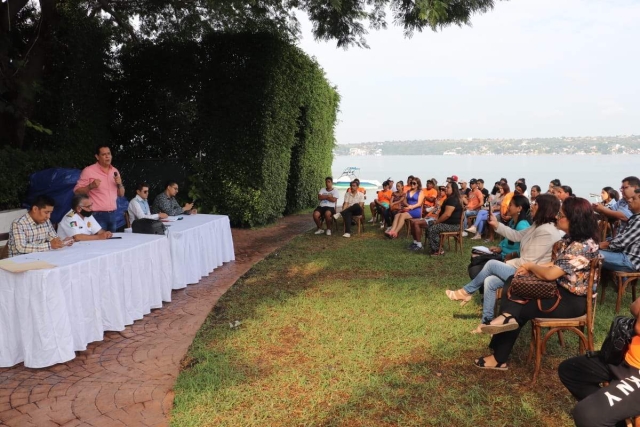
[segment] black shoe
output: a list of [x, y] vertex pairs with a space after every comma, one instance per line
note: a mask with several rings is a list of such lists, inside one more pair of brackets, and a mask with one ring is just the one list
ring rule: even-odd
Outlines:
[[412, 245], [409, 249], [413, 251], [421, 251], [423, 248], [423, 246], [419, 246], [415, 244], [413, 245]]

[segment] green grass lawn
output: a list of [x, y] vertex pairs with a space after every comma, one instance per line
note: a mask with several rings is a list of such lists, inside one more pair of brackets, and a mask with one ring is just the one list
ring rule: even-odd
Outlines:
[[[566, 348], [561, 348], [556, 337], [552, 337], [536, 387], [529, 386], [534, 366], [526, 361], [531, 330], [526, 326], [513, 352], [508, 372], [481, 370], [473, 366], [473, 359], [488, 353], [489, 336], [469, 334], [479, 323], [481, 304], [480, 295], [464, 307], [448, 300], [445, 289], [457, 289], [468, 281], [467, 268], [471, 244], [467, 238], [463, 255], [447, 252], [446, 256], [433, 258], [406, 250], [409, 239], [386, 240], [379, 229], [368, 226], [364, 235], [351, 237], [304, 234], [248, 271], [220, 300], [200, 330], [183, 363], [183, 370], [178, 379], [171, 425], [182, 426], [573, 426], [569, 412], [575, 402], [557, 379], [556, 367], [563, 359], [577, 353], [577, 339], [565, 332]], [[597, 307], [596, 347], [600, 345], [612, 319], [616, 293], [610, 289], [605, 304]], [[628, 295], [623, 302], [625, 314], [631, 299]], [[237, 320], [243, 323], [234, 329], [229, 324]]]

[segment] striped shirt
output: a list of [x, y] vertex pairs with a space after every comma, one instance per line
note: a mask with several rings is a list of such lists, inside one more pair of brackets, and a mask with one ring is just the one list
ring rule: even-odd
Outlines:
[[49, 220], [38, 225], [28, 213], [13, 221], [11, 227], [8, 244], [9, 253], [9, 257], [36, 252], [49, 251], [51, 247], [49, 242], [58, 236]]
[[635, 214], [630, 217], [625, 228], [616, 237], [611, 240], [608, 248], [606, 249], [616, 252], [622, 252], [626, 254], [636, 270], [640, 270], [640, 212], [639, 214]]

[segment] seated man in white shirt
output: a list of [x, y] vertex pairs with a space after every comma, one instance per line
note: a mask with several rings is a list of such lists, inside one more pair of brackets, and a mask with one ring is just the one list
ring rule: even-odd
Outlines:
[[167, 218], [167, 214], [163, 212], [156, 214], [152, 214], [150, 208], [148, 201], [149, 189], [148, 185], [145, 183], [137, 183], [136, 196], [129, 202], [128, 211], [131, 224], [138, 219], [151, 219], [155, 220]]
[[78, 194], [72, 200], [72, 210], [67, 214], [63, 218], [59, 225], [58, 233], [61, 238], [71, 237], [76, 241], [101, 240], [112, 238], [112, 232], [103, 230], [95, 219], [92, 214], [92, 202], [86, 195]]

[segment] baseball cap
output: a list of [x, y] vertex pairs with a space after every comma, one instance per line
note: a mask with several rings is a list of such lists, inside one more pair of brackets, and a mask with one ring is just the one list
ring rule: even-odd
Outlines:
[[467, 184], [467, 182], [463, 180], [458, 183], [460, 184]]
[[452, 181], [457, 182], [458, 182], [458, 176], [456, 175], [452, 175], [450, 178]]
[[476, 184], [478, 182], [477, 179], [473, 178], [468, 182], [471, 184]]

